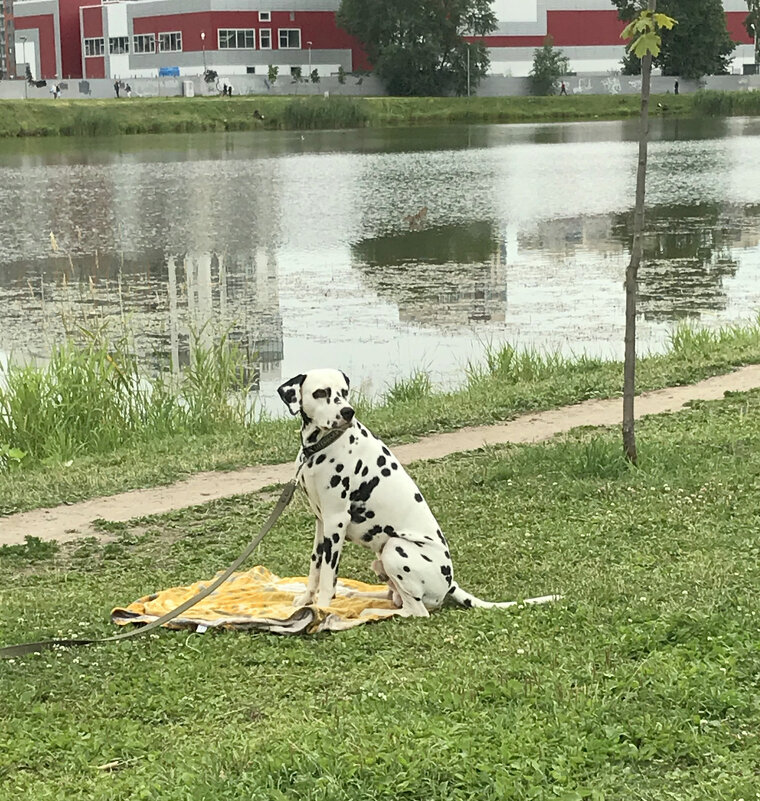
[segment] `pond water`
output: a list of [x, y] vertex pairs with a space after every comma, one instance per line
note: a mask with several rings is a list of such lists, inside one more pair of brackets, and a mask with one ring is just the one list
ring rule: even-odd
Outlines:
[[[404, 130], [201, 134], [78, 140], [0, 142], [0, 358], [43, 358], [67, 328], [109, 326], [113, 334], [129, 329], [141, 355], [154, 364], [171, 359], [176, 368], [187, 362], [193, 335], [206, 341], [227, 329], [259, 369], [262, 403], [279, 411], [274, 392], [280, 381], [313, 366], [339, 366], [369, 395], [381, 393], [395, 379], [425, 369], [437, 384], [458, 383], [468, 362], [481, 360], [487, 342], [622, 358], [625, 269], [629, 256], [637, 150], [637, 121], [537, 125], [458, 126]], [[639, 351], [662, 349], [676, 321], [686, 318], [711, 326], [751, 319], [760, 303], [760, 119], [695, 120], [654, 119], [651, 136], [645, 264], [641, 271]]]

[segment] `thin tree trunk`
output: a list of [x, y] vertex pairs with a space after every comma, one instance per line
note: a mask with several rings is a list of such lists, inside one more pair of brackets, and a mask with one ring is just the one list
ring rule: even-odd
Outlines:
[[[645, 190], [648, 150], [648, 115], [651, 79], [652, 55], [647, 53], [642, 59], [642, 71], [639, 148], [634, 217], [633, 238], [630, 261], [626, 271], [625, 286], [626, 300], [625, 323], [625, 340], [622, 432], [624, 452], [627, 459], [636, 464], [637, 454], [634, 425], [634, 400], [635, 388], [637, 272], [642, 259], [643, 243]], [[648, 10], [655, 12], [656, 0], [648, 0]]]

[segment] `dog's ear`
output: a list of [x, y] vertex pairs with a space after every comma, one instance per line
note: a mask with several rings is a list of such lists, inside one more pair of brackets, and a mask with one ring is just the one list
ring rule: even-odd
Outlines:
[[341, 373], [343, 376], [345, 380], [348, 387], [350, 388], [350, 382], [348, 377], [345, 373], [341, 371]]
[[277, 390], [279, 395], [290, 411], [291, 415], [296, 415], [300, 410], [300, 404], [301, 394], [300, 389], [306, 377], [305, 374], [299, 374], [290, 379], [282, 384]]

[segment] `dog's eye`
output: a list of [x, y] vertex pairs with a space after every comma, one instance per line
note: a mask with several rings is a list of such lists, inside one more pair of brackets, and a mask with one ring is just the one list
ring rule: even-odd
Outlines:
[[342, 394], [343, 398], [347, 398], [348, 396], [348, 391], [349, 390], [346, 389], [342, 390]]
[[319, 399], [326, 398], [327, 394], [326, 390], [323, 389], [312, 392], [312, 397], [315, 399]]

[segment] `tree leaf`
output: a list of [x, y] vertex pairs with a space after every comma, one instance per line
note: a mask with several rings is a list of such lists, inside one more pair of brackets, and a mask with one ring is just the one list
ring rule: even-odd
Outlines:
[[654, 57], [660, 54], [661, 38], [657, 33], [649, 33], [641, 36], [631, 44], [631, 48], [637, 57], [642, 58], [649, 53]]

